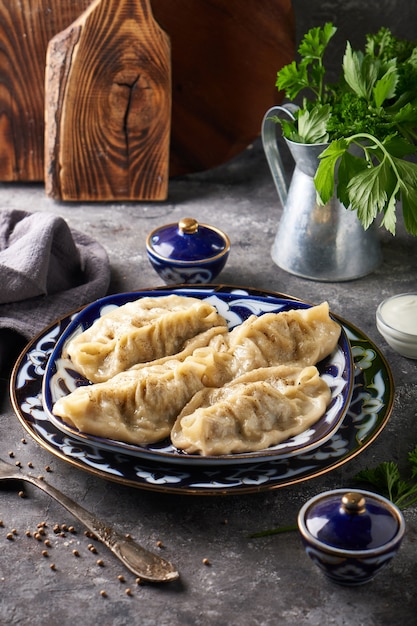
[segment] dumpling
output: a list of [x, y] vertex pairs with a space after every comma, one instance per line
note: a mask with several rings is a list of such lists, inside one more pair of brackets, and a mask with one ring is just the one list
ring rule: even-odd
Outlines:
[[[301, 393], [300, 382], [288, 384], [289, 372], [297, 372], [306, 366], [313, 365], [333, 351], [341, 331], [340, 326], [330, 318], [327, 303], [311, 309], [253, 316], [229, 333], [226, 326], [216, 326], [186, 341], [184, 348], [176, 355], [165, 356], [148, 363], [139, 363], [106, 381], [81, 387], [58, 400], [53, 407], [53, 412], [67, 423], [83, 432], [108, 438], [142, 445], [156, 442], [168, 436], [177, 417], [196, 393], [196, 399], [203, 396], [197, 393], [205, 388], [220, 388], [235, 379], [240, 384], [254, 383], [253, 397], [259, 398], [267, 388], [263, 402], [274, 404], [279, 397], [280, 406], [293, 411], [298, 406], [299, 413], [295, 415], [292, 427], [302, 424], [306, 429], [311, 410], [311, 398], [305, 403], [305, 397], [300, 395], [290, 404], [290, 389], [297, 388], [297, 394]], [[246, 444], [256, 450], [270, 445], [268, 435], [262, 434], [261, 440], [250, 443], [250, 438], [245, 438]], [[272, 385], [268, 377], [261, 381], [252, 379], [254, 375], [259, 376], [260, 368], [268, 368], [275, 378]], [[184, 435], [179, 433], [177, 421], [173, 435], [181, 448]], [[225, 397], [235, 393], [237, 388], [231, 390], [228, 384]], [[291, 365], [293, 369], [276, 369], [281, 364]], [[281, 407], [280, 420], [287, 414]], [[273, 436], [274, 440], [280, 428], [276, 428]], [[211, 389], [206, 393], [211, 397], [214, 393]], [[286, 432], [284, 439], [291, 435]], [[279, 382], [278, 374], [283, 377]]]
[[230, 355], [226, 352], [219, 352], [207, 347], [200, 347], [184, 358], [166, 358], [143, 367], [135, 368], [120, 373], [107, 381], [79, 387], [69, 394], [57, 400], [53, 407], [53, 413], [82, 432], [102, 437], [141, 445], [157, 442], [169, 436], [173, 424], [178, 414], [195, 393], [205, 386], [220, 386], [230, 378]]
[[97, 319], [91, 327], [70, 341], [63, 351], [63, 358], [70, 358], [75, 369], [92, 382], [100, 382], [105, 381], [136, 364], [152, 361], [161, 357], [174, 354], [180, 350], [186, 340], [214, 326], [226, 326], [226, 321], [211, 304], [200, 299], [172, 294], [168, 296], [152, 297], [143, 297], [117, 308]]
[[285, 364], [292, 364], [300, 366], [314, 365], [333, 352], [338, 342], [341, 331], [341, 326], [330, 317], [328, 302], [305, 309], [297, 309], [276, 313], [266, 313], [258, 317], [253, 315], [232, 330], [229, 336], [229, 349], [233, 355], [233, 373], [236, 377], [252, 369]]
[[327, 384], [321, 377], [315, 365], [302, 368], [291, 366], [279, 366], [259, 369], [241, 376], [221, 388], [200, 390], [188, 403], [178, 417], [171, 432], [171, 439], [174, 446], [189, 453], [195, 453], [203, 455], [224, 455], [262, 450], [279, 443], [306, 430], [323, 415], [332, 395]]

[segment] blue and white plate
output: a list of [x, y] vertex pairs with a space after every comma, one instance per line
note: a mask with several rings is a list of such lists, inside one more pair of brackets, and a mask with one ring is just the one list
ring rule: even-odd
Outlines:
[[[134, 292], [114, 295], [99, 300], [88, 306], [75, 316], [58, 341], [49, 361], [44, 379], [43, 397], [44, 409], [50, 420], [57, 428], [74, 438], [91, 443], [100, 448], [117, 452], [127, 452], [132, 455], [149, 460], [172, 463], [208, 465], [254, 463], [262, 460], [284, 458], [312, 450], [327, 441], [339, 427], [349, 406], [353, 388], [353, 373], [352, 356], [349, 342], [343, 329], [336, 349], [330, 356], [317, 365], [322, 377], [328, 384], [331, 391], [331, 401], [324, 415], [309, 429], [279, 444], [257, 452], [210, 456], [203, 456], [196, 454], [188, 454], [175, 448], [168, 439], [149, 445], [136, 445], [108, 439], [82, 432], [67, 423], [53, 413], [53, 405], [59, 398], [68, 394], [79, 386], [90, 383], [75, 370], [71, 361], [62, 357], [64, 347], [71, 339], [91, 326], [98, 318], [119, 306], [145, 296], [164, 296], [174, 292], [161, 290], [156, 292]], [[278, 312], [292, 309], [307, 308], [312, 305], [282, 297], [273, 297], [253, 296], [238, 290], [227, 292], [209, 293], [204, 289], [199, 290], [195, 288], [187, 291], [187, 295], [210, 302], [226, 320], [230, 329], [240, 324], [251, 315], [261, 315], [267, 312]]]
[[[312, 479], [336, 469], [359, 455], [373, 443], [389, 421], [394, 399], [394, 386], [391, 371], [384, 357], [372, 341], [361, 331], [342, 318], [336, 317], [343, 327], [348, 337], [354, 361], [354, 379], [352, 396], [343, 420], [336, 432], [323, 444], [309, 452], [279, 459], [261, 459], [256, 463], [244, 463], [238, 466], [225, 464], [206, 466], [191, 464], [181, 466], [165, 462], [163, 456], [156, 462], [125, 452], [117, 452], [100, 447], [91, 442], [72, 437], [56, 427], [44, 410], [42, 398], [42, 385], [47, 363], [58, 341], [74, 316], [69, 315], [49, 326], [25, 348], [18, 360], [12, 374], [10, 387], [12, 404], [19, 420], [30, 436], [52, 454], [78, 468], [105, 479], [137, 488], [167, 493], [198, 495], [224, 495], [254, 493], [285, 487]], [[218, 285], [203, 290], [206, 295], [232, 294], [275, 299], [283, 298], [295, 302], [292, 298], [271, 292]]]

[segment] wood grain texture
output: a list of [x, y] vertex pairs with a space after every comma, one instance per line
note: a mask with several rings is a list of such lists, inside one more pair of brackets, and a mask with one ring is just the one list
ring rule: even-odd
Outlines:
[[169, 170], [169, 148], [171, 113], [171, 66], [169, 38], [153, 18], [149, 0], [95, 0], [85, 12], [68, 28], [54, 37], [48, 46], [45, 81], [45, 182], [47, 195], [66, 201], [161, 200], [167, 197]]
[[[274, 87], [277, 69], [294, 58], [295, 28], [291, 0], [152, 0], [153, 13], [160, 25], [170, 36], [172, 47], [172, 110], [170, 164], [170, 176], [204, 170], [219, 165], [239, 153], [259, 135], [262, 116], [267, 107], [281, 100]], [[28, 181], [44, 179], [44, 85], [45, 59], [48, 41], [68, 27], [91, 4], [91, 0], [0, 0], [0, 181]]]
[[44, 79], [45, 59], [48, 42], [53, 36], [71, 24], [76, 17], [89, 6], [91, 0], [0, 0], [0, 181], [40, 181], [44, 179], [43, 163], [44, 137]]

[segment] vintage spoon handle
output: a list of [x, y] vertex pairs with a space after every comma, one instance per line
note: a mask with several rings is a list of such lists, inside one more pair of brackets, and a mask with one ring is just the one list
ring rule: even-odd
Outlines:
[[19, 474], [20, 478], [36, 486], [52, 497], [69, 511], [75, 517], [119, 558], [129, 570], [142, 579], [151, 582], [166, 582], [176, 580], [179, 576], [173, 565], [168, 561], [159, 556], [152, 553], [141, 546], [130, 538], [123, 535], [107, 525], [77, 503], [48, 483], [29, 474]]

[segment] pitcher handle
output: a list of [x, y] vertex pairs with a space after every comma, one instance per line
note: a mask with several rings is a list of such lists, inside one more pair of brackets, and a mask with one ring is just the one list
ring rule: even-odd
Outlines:
[[272, 176], [276, 188], [282, 205], [284, 208], [287, 199], [288, 187], [285, 177], [285, 173], [281, 157], [277, 140], [276, 129], [277, 124], [272, 118], [280, 113], [285, 113], [293, 120], [295, 119], [294, 112], [298, 109], [297, 105], [290, 103], [285, 103], [287, 104], [272, 106], [266, 113], [263, 119], [261, 133], [263, 146], [266, 157]]

